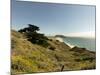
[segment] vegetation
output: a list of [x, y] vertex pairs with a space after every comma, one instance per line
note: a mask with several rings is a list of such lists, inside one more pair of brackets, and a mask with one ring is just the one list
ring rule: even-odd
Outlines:
[[39, 27], [36, 26], [31, 24], [28, 24], [28, 27], [24, 28], [19, 30], [19, 32], [23, 33], [24, 32], [31, 33], [29, 32], [34, 32], [35, 34], [35, 32], [40, 30]]
[[37, 33], [37, 31], [41, 30], [39, 29], [40, 28], [34, 25], [28, 24], [28, 27], [18, 30], [20, 31], [17, 32], [24, 33], [28, 40], [29, 41], [34, 44], [38, 44], [44, 46], [44, 47], [48, 47], [48, 45], [49, 45], [47, 41], [49, 39], [45, 36], [44, 35], [44, 34]]
[[[89, 51], [84, 48], [75, 47], [71, 49], [70, 47], [63, 42], [58, 41], [54, 38], [48, 38], [42, 34], [36, 32], [39, 30], [39, 27], [33, 26], [34, 25], [30, 26], [29, 24], [29, 27], [27, 27], [24, 29], [19, 30], [19, 32], [12, 30], [11, 33], [11, 40], [12, 44], [11, 57], [11, 70], [12, 74], [29, 73], [33, 73], [46, 72], [63, 71], [76, 70], [80, 70], [95, 69], [96, 60], [95, 59], [95, 52], [93, 52]], [[38, 42], [37, 40], [38, 38]], [[35, 27], [37, 28], [34, 28]], [[49, 39], [51, 40], [48, 40]]]

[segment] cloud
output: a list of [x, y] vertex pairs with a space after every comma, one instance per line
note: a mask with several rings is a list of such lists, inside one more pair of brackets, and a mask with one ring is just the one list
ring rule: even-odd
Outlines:
[[90, 31], [92, 32], [82, 32], [70, 33], [65, 34], [65, 36], [69, 36], [76, 37], [95, 37], [95, 31]]

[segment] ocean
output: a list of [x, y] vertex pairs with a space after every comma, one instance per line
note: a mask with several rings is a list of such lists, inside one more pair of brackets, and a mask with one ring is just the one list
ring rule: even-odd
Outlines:
[[88, 50], [92, 51], [96, 51], [95, 48], [96, 50], [96, 45], [95, 40], [96, 42], [95, 38], [88, 38], [74, 37], [64, 37], [62, 38], [64, 42], [68, 45], [72, 47], [77, 46], [82, 48], [86, 48]]

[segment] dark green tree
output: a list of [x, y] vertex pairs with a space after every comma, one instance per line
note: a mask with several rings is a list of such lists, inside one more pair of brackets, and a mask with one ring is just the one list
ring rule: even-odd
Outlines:
[[17, 32], [21, 32], [21, 33], [25, 32], [29, 33], [27, 32], [35, 32], [40, 30], [39, 27], [36, 26], [31, 24], [28, 24], [28, 27], [24, 28], [25, 29], [21, 29]]
[[38, 44], [43, 46], [46, 47], [49, 45], [47, 41], [49, 39], [45, 36], [43, 35], [45, 34], [43, 34], [36, 32], [40, 30], [39, 27], [36, 26], [31, 24], [28, 24], [28, 27], [26, 27], [22, 29], [21, 29], [17, 32], [23, 33], [24, 33], [24, 34], [27, 38], [27, 40], [35, 44]]

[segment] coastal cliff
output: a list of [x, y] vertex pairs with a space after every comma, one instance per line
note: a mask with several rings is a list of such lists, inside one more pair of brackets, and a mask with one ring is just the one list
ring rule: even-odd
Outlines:
[[95, 54], [97, 53], [88, 50], [84, 48], [80, 48], [75, 46], [75, 47], [72, 48], [68, 46], [68, 45], [63, 42], [61, 42], [58, 40], [50, 38], [47, 39], [49, 40], [46, 40], [49, 45], [46, 47], [43, 46], [38, 44], [34, 44], [27, 39], [23, 34], [13, 30], [11, 32], [11, 44], [12, 42], [11, 49], [11, 68], [12, 74], [27, 73], [50, 72], [61, 71], [65, 71], [82, 70], [95, 69], [96, 67], [96, 56]]

